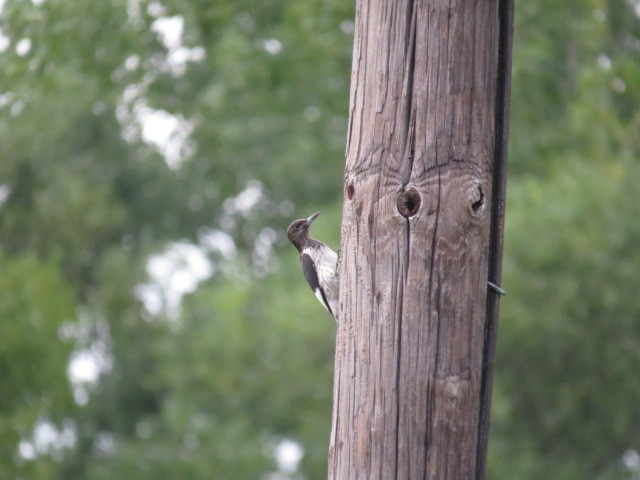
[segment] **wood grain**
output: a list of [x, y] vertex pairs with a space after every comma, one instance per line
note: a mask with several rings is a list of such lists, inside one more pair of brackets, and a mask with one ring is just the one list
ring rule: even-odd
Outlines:
[[510, 64], [512, 0], [389, 0], [357, 1], [343, 212], [340, 297], [341, 311], [336, 347], [333, 424], [329, 457], [329, 478], [339, 480], [364, 479], [469, 479], [482, 477], [490, 395], [491, 368], [497, 312], [495, 293], [487, 290], [487, 280], [499, 281], [499, 261], [491, 257], [501, 254], [509, 68]]

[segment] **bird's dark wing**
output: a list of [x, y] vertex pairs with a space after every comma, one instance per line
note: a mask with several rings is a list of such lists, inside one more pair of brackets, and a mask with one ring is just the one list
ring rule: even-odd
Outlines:
[[320, 285], [318, 279], [316, 268], [312, 259], [308, 254], [304, 253], [300, 255], [304, 275], [311, 288], [318, 299], [329, 312], [332, 315], [334, 315], [332, 311], [324, 291]]

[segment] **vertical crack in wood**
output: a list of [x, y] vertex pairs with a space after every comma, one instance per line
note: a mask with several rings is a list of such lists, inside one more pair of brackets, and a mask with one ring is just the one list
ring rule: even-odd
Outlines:
[[401, 343], [402, 337], [402, 319], [404, 306], [402, 300], [404, 293], [404, 282], [400, 280], [398, 293], [399, 302], [397, 326], [398, 331], [397, 336], [397, 347], [398, 351], [396, 359], [396, 383], [395, 387], [396, 391], [396, 417], [395, 422], [396, 430], [395, 435], [396, 439], [395, 452], [394, 456], [396, 477], [397, 479], [398, 467], [398, 458], [401, 433], [398, 429], [400, 422], [400, 408], [401, 404], [400, 391], [401, 365], [401, 359], [402, 347]]
[[[333, 432], [333, 448], [330, 454], [334, 457], [339, 454], [338, 449], [339, 449], [338, 438], [340, 425], [339, 422], [339, 417], [337, 414], [333, 413], [334, 422], [332, 426]], [[337, 372], [337, 377], [334, 382], [334, 411], [339, 404], [340, 398], [341, 370]], [[333, 478], [338, 478], [337, 472], [338, 468], [338, 462], [330, 462], [330, 465], [333, 465]]]
[[[384, 462], [382, 462], [378, 461], [378, 477], [376, 478], [383, 479], [384, 477], [383, 472]], [[378, 378], [381, 379], [383, 378], [383, 365], [381, 361], [379, 363]], [[379, 347], [378, 354], [380, 359], [384, 358], [383, 357], [383, 342], [379, 342]], [[383, 406], [383, 410], [384, 412], [384, 408]], [[382, 398], [382, 393], [381, 396]]]
[[[489, 281], [499, 284], [501, 268], [504, 225], [504, 217], [503, 213], [506, 189], [507, 146], [508, 138], [511, 58], [514, 5], [514, 0], [500, 0], [498, 7], [498, 68], [497, 81], [495, 119], [494, 159], [489, 247], [488, 274]], [[492, 364], [495, 353], [498, 313], [498, 295], [489, 292], [487, 301], [480, 385], [480, 415], [478, 427], [475, 480], [483, 480], [487, 450], [486, 445], [488, 438], [492, 380]]]
[[413, 106], [414, 77], [416, 58], [416, 34], [417, 12], [417, 6], [415, 0], [410, 0], [407, 9], [408, 13], [407, 18], [407, 23], [409, 32], [409, 36], [406, 46], [406, 60], [404, 86], [404, 116], [405, 114], [404, 125], [408, 126], [404, 139], [403, 154], [403, 162], [406, 162], [401, 182], [403, 191], [410, 180], [413, 166], [415, 151], [415, 112]]
[[[402, 153], [402, 164], [403, 168], [400, 189], [403, 193], [410, 181], [414, 165], [415, 147], [415, 123], [414, 96], [414, 78], [416, 59], [416, 39], [417, 5], [414, 0], [410, 0], [407, 4], [407, 15], [406, 20], [409, 33], [405, 48], [406, 56], [404, 86], [404, 117], [403, 122], [407, 129], [404, 135]], [[396, 480], [400, 471], [398, 466], [402, 436], [407, 433], [400, 430], [403, 400], [401, 396], [403, 326], [404, 304], [404, 288], [408, 278], [411, 238], [411, 227], [410, 216], [414, 215], [413, 208], [405, 205], [410, 202], [405, 199], [403, 206], [408, 210], [405, 223], [406, 230], [403, 255], [404, 261], [400, 266], [399, 285], [399, 306], [397, 320], [397, 333], [396, 394], [396, 440], [394, 460], [396, 465], [395, 472]]]
[[[399, 290], [397, 293], [399, 301], [399, 305], [397, 321], [397, 348], [398, 350], [396, 360], [396, 394], [397, 398], [396, 403], [396, 426], [399, 427], [401, 423], [400, 420], [402, 400], [400, 396], [401, 394], [401, 386], [400, 381], [402, 377], [401, 367], [402, 363], [402, 334], [403, 324], [404, 306], [403, 302], [404, 298], [404, 288], [408, 278], [409, 261], [410, 257], [411, 231], [411, 223], [408, 217], [405, 222], [406, 228], [404, 250], [406, 252], [405, 261], [400, 264], [399, 274], [400, 277], [398, 282]], [[402, 432], [396, 431], [395, 461], [396, 463], [396, 478], [399, 471], [397, 465], [399, 458], [399, 453], [401, 437]]]

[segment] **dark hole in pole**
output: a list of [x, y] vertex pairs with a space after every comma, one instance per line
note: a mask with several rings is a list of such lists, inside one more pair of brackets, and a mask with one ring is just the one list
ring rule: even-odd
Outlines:
[[400, 192], [397, 199], [397, 208], [400, 214], [405, 217], [408, 218], [416, 214], [421, 204], [421, 198], [418, 192], [414, 189], [410, 189], [404, 192]]
[[349, 184], [346, 191], [347, 195], [347, 197], [350, 201], [353, 198], [355, 190], [353, 184]]
[[478, 199], [473, 202], [471, 206], [473, 211], [476, 212], [481, 208], [484, 203], [484, 194], [482, 190], [481, 186], [478, 185], [478, 195], [479, 193]]

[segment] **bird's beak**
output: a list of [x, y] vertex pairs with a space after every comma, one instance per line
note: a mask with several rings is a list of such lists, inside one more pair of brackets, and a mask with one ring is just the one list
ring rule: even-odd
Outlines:
[[306, 221], [306, 225], [309, 226], [315, 219], [320, 213], [321, 212], [316, 212], [309, 216]]

